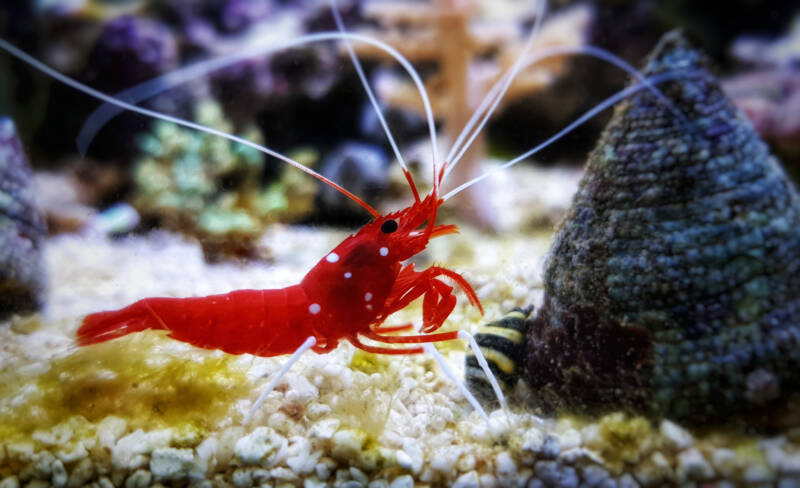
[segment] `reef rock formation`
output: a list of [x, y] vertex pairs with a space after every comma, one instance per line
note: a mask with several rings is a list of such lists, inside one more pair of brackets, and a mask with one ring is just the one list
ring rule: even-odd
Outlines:
[[33, 178], [13, 121], [6, 117], [0, 117], [0, 319], [12, 313], [36, 310], [41, 303], [44, 286], [44, 276], [41, 255], [41, 244], [45, 231], [44, 219], [36, 208], [34, 191], [32, 186]]
[[687, 120], [679, 119], [649, 91], [641, 91], [619, 106], [588, 161], [586, 172], [569, 213], [557, 231], [545, 268], [546, 291], [543, 305], [533, 322], [527, 344], [526, 374], [539, 406], [593, 412], [622, 408], [694, 422], [723, 421], [732, 414], [753, 412], [753, 407], [774, 401], [797, 389], [800, 378], [800, 198], [780, 166], [744, 116], [726, 97], [708, 70], [708, 60], [677, 32], [667, 33], [650, 57], [644, 72], [646, 76], [685, 69], [686, 76], [658, 86]]

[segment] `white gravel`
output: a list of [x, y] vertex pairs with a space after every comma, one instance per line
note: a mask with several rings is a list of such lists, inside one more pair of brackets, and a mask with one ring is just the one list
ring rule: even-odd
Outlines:
[[[76, 418], [38, 429], [26, 438], [0, 439], [0, 488], [48, 486], [138, 487], [177, 484], [193, 486], [334, 486], [406, 488], [419, 485], [467, 487], [506, 486], [602, 486], [608, 488], [727, 481], [771, 484], [800, 476], [800, 447], [796, 436], [735, 438], [721, 434], [699, 435], [671, 421], [656, 422], [632, 461], [619, 462], [620, 449], [601, 427], [603, 420], [543, 419], [530, 412], [491, 412], [488, 424], [475, 413], [429, 357], [375, 357], [374, 372], [351, 367], [356, 352], [346, 343], [328, 355], [307, 354], [291, 369], [246, 428], [231, 419], [247, 411], [265, 381], [262, 376], [276, 372], [284, 358], [237, 357], [233, 365], [246, 371], [253, 397], [231, 400], [231, 417], [190, 432], [162, 425], [142, 426], [127, 418], [111, 415], [94, 422]], [[43, 322], [13, 319], [8, 327], [0, 325], [0, 371], [13, 371], [19, 379], [19, 389], [11, 398], [0, 398], [0, 414], [34, 401], [39, 393], [31, 380], [49, 371], [51, 358], [68, 356], [74, 349], [71, 339], [83, 313], [122, 306], [142, 297], [154, 295], [179, 296], [214, 293], [239, 288], [277, 287], [297, 282], [309, 267], [342, 238], [344, 233], [275, 226], [264, 238], [276, 259], [275, 263], [206, 265], [196, 244], [167, 233], [110, 241], [64, 236], [51, 240], [46, 248], [53, 286]], [[477, 288], [489, 320], [542, 295], [538, 266], [513, 264], [540, 262], [548, 241], [519, 236], [491, 238], [466, 230], [449, 245], [434, 244], [420, 259], [424, 262], [452, 263]], [[474, 332], [483, 320], [462, 296], [448, 323]], [[164, 338], [153, 351], [152, 361], [162, 361], [165, 354], [185, 354], [189, 362], [197, 359], [188, 346]], [[463, 345], [443, 344], [442, 353], [458, 375], [463, 374]], [[419, 319], [419, 308], [411, 307], [389, 320], [395, 324]]]

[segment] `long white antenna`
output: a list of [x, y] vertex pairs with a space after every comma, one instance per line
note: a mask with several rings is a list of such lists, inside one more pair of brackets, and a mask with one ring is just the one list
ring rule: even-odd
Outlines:
[[359, 198], [336, 183], [293, 159], [278, 152], [243, 138], [200, 124], [183, 119], [140, 107], [117, 99], [79, 82], [53, 69], [12, 45], [3, 39], [0, 39], [0, 48], [6, 51], [28, 64], [59, 81], [79, 91], [103, 101], [140, 114], [211, 134], [242, 144], [279, 159], [331, 186], [355, 201], [375, 217], [381, 216], [378, 212]]
[[[183, 83], [243, 60], [277, 50], [310, 43], [344, 39], [362, 42], [378, 48], [386, 52], [396, 60], [410, 76], [421, 97], [427, 121], [434, 156], [438, 154], [435, 124], [429, 98], [419, 75], [408, 60], [398, 51], [384, 42], [367, 36], [345, 32], [321, 32], [303, 36], [276, 46], [268, 46], [260, 45], [247, 48], [241, 52], [222, 56], [199, 62], [170, 72], [120, 92], [114, 97], [115, 101], [100, 98], [107, 103], [124, 109]], [[109, 120], [122, 111], [116, 108], [103, 105], [94, 111], [84, 124], [77, 138], [78, 149], [83, 155], [98, 131]], [[3, 40], [3, 45], [7, 51], [19, 55], [20, 59], [33, 59]]]
[[[641, 72], [621, 58], [606, 50], [595, 46], [588, 45], [575, 47], [569, 46], [557, 46], [541, 50], [527, 59], [522, 67], [526, 68], [547, 58], [568, 55], [586, 55], [605, 61], [625, 71], [638, 81], [644, 84], [644, 88], [649, 89], [676, 117], [685, 122], [685, 116], [656, 88], [643, 76]], [[448, 155], [449, 162], [446, 174], [450, 172], [461, 159], [475, 138], [481, 131], [490, 117], [486, 116], [482, 120], [480, 124], [469, 139], [455, 156]], [[482, 102], [482, 107], [488, 99], [495, 97], [502, 80], [500, 80], [492, 88]], [[464, 129], [471, 129], [478, 117], [479, 109], [468, 122]], [[497, 106], [493, 104], [493, 109]]]
[[[538, 0], [539, 8], [536, 14], [536, 19], [533, 27], [517, 60], [501, 79], [502, 87], [494, 99], [494, 101], [484, 117], [482, 125], [491, 115], [510, 86], [513, 80], [522, 68], [525, 59], [528, 52], [532, 46], [540, 28], [547, 9], [547, 0]], [[481, 112], [481, 108], [485, 108], [483, 101], [468, 123], [462, 130], [444, 161], [448, 161], [447, 173], [451, 172], [453, 165], [453, 156], [465, 136], [471, 128], [470, 123], [474, 124], [473, 120], [480, 116]], [[467, 143], [465, 147], [469, 146], [476, 136], [474, 134]]]
[[703, 75], [701, 71], [687, 70], [689, 71], [672, 71], [646, 78], [645, 82], [639, 82], [616, 93], [586, 112], [566, 127], [532, 149], [509, 161], [469, 181], [464, 183], [443, 196], [444, 201], [451, 198], [465, 189], [481, 181], [491, 175], [515, 164], [533, 155], [553, 143], [602, 111], [628, 96], [641, 90], [646, 89], [663, 82], [669, 81], [683, 77], [688, 78]]
[[[372, 89], [367, 79], [362, 66], [355, 53], [349, 40], [344, 41], [350, 58], [364, 88], [372, 106], [385, 133], [398, 162], [403, 169], [407, 171], [407, 166], [402, 156], [381, 109]], [[331, 10], [338, 28], [340, 32], [347, 32], [339, 11], [336, 5], [336, 0], [330, 0]]]

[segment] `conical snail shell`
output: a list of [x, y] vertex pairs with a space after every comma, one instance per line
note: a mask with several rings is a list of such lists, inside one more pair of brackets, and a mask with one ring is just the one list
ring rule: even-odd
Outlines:
[[688, 76], [658, 86], [687, 120], [680, 119], [646, 89], [619, 105], [588, 161], [586, 172], [568, 215], [557, 230], [545, 267], [545, 298], [527, 340], [526, 375], [539, 405], [593, 412], [622, 408], [694, 421], [725, 418], [728, 414], [772, 401], [798, 388], [800, 366], [800, 199], [779, 164], [742, 114], [725, 95], [707, 69], [707, 60], [676, 31], [666, 34], [648, 60], [645, 76], [685, 69]]

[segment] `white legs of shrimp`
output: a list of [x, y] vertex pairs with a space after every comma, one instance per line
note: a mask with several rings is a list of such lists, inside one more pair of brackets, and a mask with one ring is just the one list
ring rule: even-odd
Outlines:
[[[251, 408], [244, 420], [242, 425], [247, 425], [270, 393], [295, 362], [307, 351], [317, 343], [315, 337], [310, 336], [303, 343], [288, 359], [267, 385]], [[458, 379], [436, 348], [429, 342], [422, 345], [424, 351], [432, 356], [444, 373], [457, 387], [474, 409], [488, 422], [489, 418], [484, 409], [462, 381]], [[472, 335], [464, 331], [459, 331], [459, 337], [468, 341], [481, 367], [489, 380], [502, 408], [507, 411], [505, 399], [501, 390], [482, 353]]]
[[497, 380], [495, 376], [492, 372], [482, 352], [473, 335], [461, 329], [458, 334], [458, 338], [467, 340], [481, 368], [489, 381], [503, 411], [507, 413], [508, 411], [506, 400]]
[[293, 364], [307, 351], [316, 344], [316, 338], [310, 335], [303, 343], [290, 357], [284, 364], [278, 372], [267, 385], [256, 401], [243, 421], [243, 425], [247, 425], [256, 411], [258, 410], [268, 395], [275, 387], [282, 378], [288, 371]]
[[473, 394], [469, 391], [464, 382], [460, 381], [446, 363], [442, 356], [432, 343], [423, 343], [422, 346], [424, 351], [432, 356], [445, 374], [457, 387], [472, 406], [484, 419], [489, 424], [489, 418], [485, 411]]

